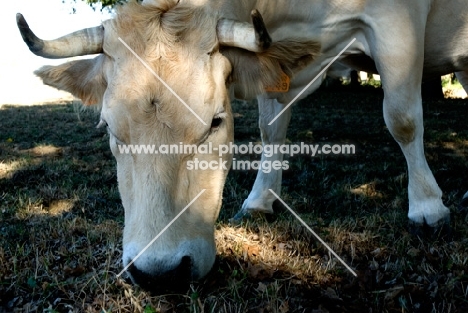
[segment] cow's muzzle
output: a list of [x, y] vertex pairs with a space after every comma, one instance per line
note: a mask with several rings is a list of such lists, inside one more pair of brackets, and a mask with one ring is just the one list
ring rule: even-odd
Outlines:
[[186, 291], [191, 281], [197, 276], [192, 265], [192, 260], [190, 256], [183, 256], [179, 264], [175, 268], [167, 270], [163, 272], [155, 273], [147, 273], [138, 269], [133, 263], [127, 270], [132, 281], [146, 290], [157, 293], [160, 293], [166, 291]]

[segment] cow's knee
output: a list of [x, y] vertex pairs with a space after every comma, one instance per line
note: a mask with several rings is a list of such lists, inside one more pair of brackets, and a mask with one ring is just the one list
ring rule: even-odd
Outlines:
[[[404, 145], [413, 142], [418, 136], [422, 137], [423, 129], [421, 104], [410, 105], [406, 104], [402, 105], [394, 104], [389, 101], [384, 101], [384, 118], [389, 131], [398, 143]], [[419, 99], [415, 99], [416, 103]]]
[[416, 122], [413, 116], [409, 116], [406, 114], [400, 114], [397, 116], [391, 116], [387, 124], [390, 132], [397, 142], [403, 144], [407, 144], [414, 141], [417, 129]]

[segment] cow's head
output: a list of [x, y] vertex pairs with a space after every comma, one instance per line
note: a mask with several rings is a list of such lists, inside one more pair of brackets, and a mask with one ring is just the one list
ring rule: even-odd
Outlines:
[[[174, 0], [161, 0], [151, 5], [131, 3], [119, 9], [115, 18], [104, 22], [102, 26], [79, 31], [52, 41], [43, 41], [33, 34], [21, 15], [17, 16], [18, 25], [25, 41], [35, 54], [50, 58], [59, 58], [98, 53], [94, 59], [76, 60], [57, 66], [46, 66], [35, 72], [45, 83], [70, 92], [83, 100], [84, 104], [101, 106], [101, 123], [108, 126], [111, 150], [116, 159], [119, 188], [125, 212], [125, 225], [123, 241], [123, 265], [127, 265], [203, 190], [199, 198], [162, 233], [128, 269], [133, 280], [142, 285], [176, 283], [202, 277], [210, 270], [215, 259], [214, 224], [220, 209], [224, 184], [232, 156], [226, 154], [220, 158], [215, 148], [212, 153], [171, 153], [165, 154], [125, 153], [118, 149], [125, 145], [181, 146], [211, 144], [213, 148], [233, 141], [233, 122], [228, 91], [231, 83], [238, 95], [251, 96], [262, 92], [265, 85], [273, 85], [282, 71], [291, 75], [309, 63], [318, 52], [319, 46], [315, 41], [294, 39], [280, 42], [272, 42], [257, 11], [252, 13], [253, 25], [218, 18], [220, 14], [216, 9], [206, 6], [194, 6]], [[191, 170], [187, 162], [197, 160], [219, 165], [217, 169]]]

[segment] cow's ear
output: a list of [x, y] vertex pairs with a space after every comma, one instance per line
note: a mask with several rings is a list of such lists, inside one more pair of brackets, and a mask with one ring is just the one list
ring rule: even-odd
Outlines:
[[41, 78], [44, 84], [54, 87], [58, 89], [67, 91], [82, 100], [85, 105], [90, 105], [101, 104], [102, 102], [103, 95], [107, 86], [104, 76], [104, 58], [102, 55], [92, 59], [87, 59], [71, 61], [57, 66], [44, 66], [34, 72], [37, 76]]
[[276, 86], [281, 79], [282, 75], [286, 74], [291, 78], [299, 71], [304, 68], [313, 61], [320, 55], [320, 45], [317, 41], [294, 39], [289, 40], [273, 42], [268, 49], [260, 53], [256, 53], [237, 48], [225, 47], [221, 51], [230, 61], [233, 67], [232, 80], [236, 97], [247, 99], [256, 97], [259, 94], [264, 93], [267, 86]]

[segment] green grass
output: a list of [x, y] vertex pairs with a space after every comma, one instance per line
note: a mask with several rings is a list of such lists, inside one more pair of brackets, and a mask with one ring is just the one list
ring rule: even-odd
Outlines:
[[458, 80], [454, 75], [455, 74], [450, 74], [442, 77], [442, 87], [446, 88], [455, 89], [463, 89], [463, 87]]
[[[381, 112], [382, 93], [379, 89], [368, 87], [366, 92], [344, 88], [332, 91], [319, 91], [294, 108], [288, 142], [331, 143], [355, 143], [357, 154], [352, 156], [289, 157], [291, 168], [284, 173], [282, 197], [326, 242], [358, 272], [358, 279], [352, 276], [280, 205], [275, 205], [275, 216], [250, 220], [239, 226], [229, 226], [228, 221], [239, 209], [251, 188], [256, 173], [252, 171], [231, 171], [225, 187], [223, 206], [216, 228], [218, 255], [214, 268], [206, 278], [191, 285], [185, 293], [153, 295], [116, 277], [121, 269], [123, 211], [117, 189], [114, 160], [108, 147], [108, 137], [105, 130], [95, 129], [99, 116], [92, 112], [78, 112], [73, 104], [32, 106], [2, 106], [0, 114], [0, 311], [79, 312], [370, 312], [466, 312], [468, 308], [468, 233], [466, 213], [457, 211], [458, 203], [468, 188], [468, 131], [464, 117], [468, 112], [466, 100], [424, 101], [426, 152], [428, 161], [444, 194], [444, 202], [452, 211], [453, 241], [420, 240], [407, 232], [407, 180], [405, 159], [386, 129]], [[235, 103], [236, 142], [260, 141], [257, 123], [257, 107]]]

